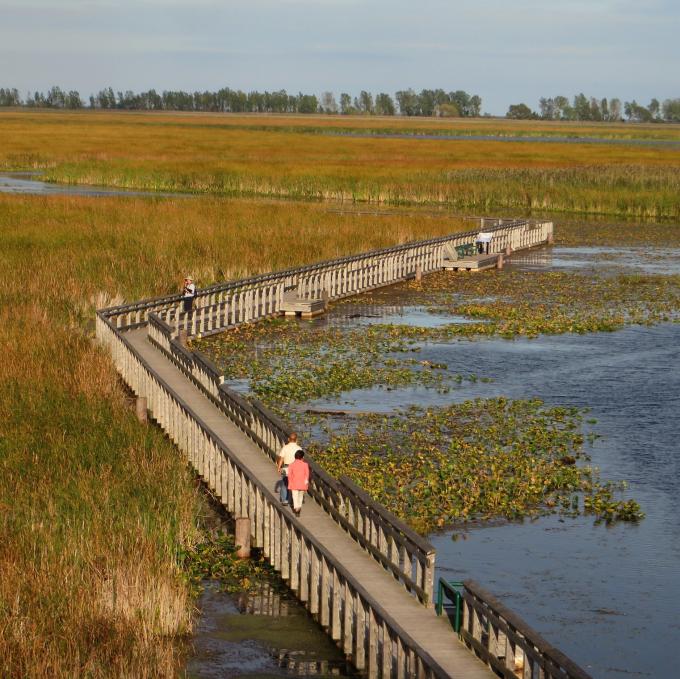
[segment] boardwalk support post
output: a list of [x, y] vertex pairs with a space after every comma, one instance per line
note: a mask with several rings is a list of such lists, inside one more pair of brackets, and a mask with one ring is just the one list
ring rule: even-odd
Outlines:
[[416, 267], [415, 274], [415, 280], [418, 284], [419, 283], [423, 280], [422, 279], [423, 271], [422, 273], [422, 268], [420, 265]]
[[187, 348], [187, 330], [185, 329], [179, 329], [178, 332], [178, 340], [181, 346]]
[[140, 396], [135, 399], [135, 410], [137, 419], [141, 423], [146, 423], [148, 420], [148, 414], [147, 397]]
[[498, 270], [502, 270], [504, 267], [504, 256], [501, 252], [498, 256], [496, 267]]
[[239, 517], [235, 519], [235, 541], [237, 548], [237, 552], [236, 553], [238, 558], [249, 558], [251, 554], [251, 523], [249, 517]]

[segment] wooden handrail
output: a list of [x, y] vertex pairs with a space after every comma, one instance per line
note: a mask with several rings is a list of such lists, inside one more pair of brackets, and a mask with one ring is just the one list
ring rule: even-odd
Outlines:
[[[499, 648], [497, 636], [499, 630], [517, 648], [521, 649], [523, 656], [543, 669], [546, 677], [558, 679], [592, 679], [592, 676], [557, 649], [518, 615], [506, 606], [490, 592], [473, 580], [465, 580], [463, 586], [462, 597], [468, 609], [464, 615], [463, 639], [472, 643], [477, 651], [482, 653], [483, 659], [493, 666], [499, 668], [499, 656], [495, 655], [491, 647], [493, 643]], [[480, 616], [480, 622], [474, 624], [473, 614]], [[502, 660], [506, 659], [507, 650], [502, 648]]]
[[[415, 247], [419, 247], [442, 244], [454, 238], [470, 238], [480, 232], [476, 229], [418, 241], [411, 241], [395, 246], [391, 246], [344, 257], [326, 260], [311, 264], [254, 276], [239, 280], [219, 283], [197, 290], [196, 299], [216, 293], [239, 289], [245, 290], [258, 284], [307, 273], [311, 273], [320, 270], [405, 251]], [[181, 292], [176, 294], [153, 298], [148, 298], [132, 303], [105, 308], [100, 311], [108, 317], [132, 311], [147, 309], [180, 302], [183, 298]], [[484, 228], [490, 232], [498, 232], [530, 224], [529, 220], [512, 220], [514, 221]]]
[[[358, 577], [346, 569], [300, 520], [288, 512], [283, 512], [274, 493], [256, 477], [251, 477], [247, 468], [235, 457], [217, 434], [165, 380], [159, 376], [122, 333], [106, 317], [98, 314], [99, 320], [122, 346], [146, 374], [146, 379], [159, 387], [184, 414], [198, 426], [204, 435], [228, 462], [232, 466], [240, 472], [242, 478], [266, 500], [268, 509], [275, 512], [279, 521], [288, 525], [312, 547], [315, 554], [319, 555], [348, 586], [354, 600], [365, 602], [376, 622], [386, 625], [405, 651], [411, 651], [428, 676], [446, 679], [451, 676], [399, 623], [363, 585]], [[370, 641], [371, 627], [368, 620], [358, 618], [358, 612], [355, 608], [351, 614], [357, 619], [344, 632], [364, 636], [364, 629], [359, 629], [358, 625], [360, 620]], [[367, 654], [369, 665], [377, 662], [380, 655], [385, 662], [384, 651], [380, 651], [377, 644], [366, 647], [363, 640], [361, 646], [362, 652]], [[354, 657], [355, 662], [362, 667], [366, 659]], [[254, 521], [259, 521], [262, 517], [250, 517]], [[345, 610], [350, 603], [345, 598]], [[127, 379], [131, 376], [124, 374]]]

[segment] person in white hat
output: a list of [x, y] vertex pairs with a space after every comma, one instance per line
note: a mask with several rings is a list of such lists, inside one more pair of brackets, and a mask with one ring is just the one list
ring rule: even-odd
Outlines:
[[192, 311], [194, 299], [196, 295], [196, 287], [191, 276], [187, 276], [184, 280], [184, 287], [182, 296], [183, 300], [183, 309], [185, 313], [191, 313]]

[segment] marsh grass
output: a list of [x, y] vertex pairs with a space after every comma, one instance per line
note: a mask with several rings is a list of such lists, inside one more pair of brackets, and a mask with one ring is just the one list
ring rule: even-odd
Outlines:
[[175, 447], [154, 427], [138, 425], [108, 356], [92, 344], [94, 307], [176, 291], [187, 270], [193, 273], [200, 286], [222, 279], [275, 269], [456, 230], [465, 224], [444, 216], [437, 218], [394, 215], [370, 221], [355, 215], [329, 214], [323, 206], [217, 200], [153, 200], [134, 198], [33, 197], [4, 195], [0, 197], [0, 266], [6, 280], [0, 292], [0, 447], [0, 677], [130, 677], [175, 676], [180, 670], [193, 621], [192, 584], [187, 580], [185, 556], [205, 540], [196, 525], [201, 509], [200, 493]]
[[[680, 147], [538, 142], [510, 143], [472, 139], [451, 142], [422, 139], [389, 139], [330, 136], [324, 132], [336, 129], [337, 119], [317, 118], [300, 128], [300, 118], [165, 115], [145, 114], [49, 114], [15, 113], [0, 115], [0, 131], [7, 141], [0, 153], [0, 166], [10, 169], [45, 168], [48, 181], [142, 189], [244, 196], [397, 204], [436, 205], [479, 211], [502, 209], [543, 210], [566, 213], [624, 215], [652, 218], [677, 218], [680, 214]], [[515, 125], [504, 123], [442, 123], [440, 127], [430, 120], [436, 129], [464, 132], [474, 129], [511, 136], [552, 133], [610, 132], [614, 136], [657, 134], [680, 136], [678, 126], [664, 126], [662, 133], [642, 126], [604, 126], [600, 128], [542, 123]], [[365, 130], [365, 119], [345, 119], [343, 131]], [[422, 121], [392, 121], [397, 128], [419, 132]]]

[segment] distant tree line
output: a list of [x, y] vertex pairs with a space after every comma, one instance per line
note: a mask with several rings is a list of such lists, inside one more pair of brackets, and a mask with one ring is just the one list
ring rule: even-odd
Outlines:
[[[341, 93], [337, 100], [333, 92], [324, 92], [320, 98], [312, 94], [289, 94], [284, 90], [269, 92], [246, 92], [224, 88], [214, 92], [157, 91], [153, 89], [144, 92], [116, 91], [108, 87], [89, 97], [89, 109], [200, 111], [212, 112], [301, 113], [321, 113], [351, 115], [386, 115], [475, 117], [481, 115], [482, 99], [477, 95], [471, 95], [462, 90], [447, 92], [441, 89], [432, 90], [424, 89], [418, 93], [411, 89], [398, 91], [394, 96], [383, 92], [374, 95], [366, 90], [353, 98], [349, 93]], [[0, 106], [20, 106], [36, 108], [79, 109], [86, 105], [77, 91], [65, 91], [55, 86], [45, 93], [35, 92], [23, 99], [16, 88], [0, 88]]]
[[[320, 113], [350, 115], [477, 117], [481, 115], [482, 99], [477, 95], [471, 95], [462, 90], [447, 92], [442, 89], [424, 89], [419, 92], [410, 89], [397, 91], [394, 96], [384, 92], [376, 94], [363, 90], [356, 97], [344, 92], [336, 99], [334, 92], [326, 91], [319, 97], [313, 94], [289, 94], [284, 90], [268, 92], [233, 90], [227, 87], [216, 91], [191, 92], [167, 90], [159, 93], [154, 89], [138, 93], [131, 91], [114, 91], [110, 86], [90, 96], [87, 105], [76, 90], [66, 91], [55, 85], [45, 93], [36, 91], [23, 99], [16, 88], [0, 88], [0, 107], [16, 107], [70, 109], [79, 109], [88, 106], [92, 109], [195, 111], [245, 113]], [[506, 114], [507, 118], [579, 121], [619, 121], [625, 119], [635, 122], [680, 122], [680, 99], [667, 99], [661, 103], [655, 97], [646, 107], [634, 101], [622, 103], [620, 99], [587, 97], [582, 93], [574, 96], [571, 102], [566, 96], [540, 97], [538, 112], [523, 103], [511, 105]]]
[[624, 119], [634, 122], [680, 122], [680, 99], [665, 99], [662, 104], [654, 97], [648, 106], [639, 105], [635, 100], [623, 103], [617, 98], [603, 98], [587, 97], [582, 93], [574, 96], [572, 102], [566, 96], [542, 97], [539, 101], [539, 111], [534, 111], [523, 103], [510, 105], [506, 117], [517, 119], [534, 119], [580, 121], [620, 121]]

